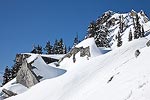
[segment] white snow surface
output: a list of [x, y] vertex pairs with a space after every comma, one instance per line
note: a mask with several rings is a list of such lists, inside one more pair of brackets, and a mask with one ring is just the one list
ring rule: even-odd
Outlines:
[[20, 94], [28, 90], [28, 88], [18, 83], [16, 83], [16, 78], [15, 78], [9, 82], [2, 87], [1, 86], [0, 91], [2, 91], [2, 89], [6, 89], [18, 94]]
[[[150, 100], [150, 69], [149, 65], [150, 65], [149, 59], [150, 55], [150, 47], [146, 47], [145, 45], [148, 40], [144, 38], [132, 41], [121, 47], [102, 55], [94, 57], [88, 60], [80, 61], [79, 61], [69, 68], [66, 73], [59, 77], [45, 80], [36, 85], [32, 87], [27, 91], [19, 95], [6, 99], [7, 100]], [[140, 55], [136, 58], [134, 54], [137, 49], [141, 51]]]
[[[41, 80], [49, 79], [50, 78], [54, 78], [59, 76], [65, 73], [66, 71], [66, 70], [58, 68], [57, 68], [47, 65], [41, 57], [42, 56], [38, 55], [32, 64], [32, 66], [36, 67], [34, 69], [33, 67], [33, 72], [38, 76], [42, 76], [42, 79]], [[26, 60], [31, 59], [32, 59], [32, 55], [31, 56]], [[34, 56], [33, 56], [34, 59], [36, 57]]]

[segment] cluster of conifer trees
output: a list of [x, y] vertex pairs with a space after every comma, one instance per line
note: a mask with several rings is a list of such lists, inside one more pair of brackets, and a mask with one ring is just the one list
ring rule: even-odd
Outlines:
[[[110, 17], [111, 12], [107, 12], [109, 13], [106, 13], [101, 17], [96, 20], [96, 22], [94, 21], [92, 21], [88, 27], [87, 34], [86, 38], [94, 37], [96, 45], [99, 47], [110, 47], [109, 41], [110, 43], [108, 32], [109, 34], [109, 32], [108, 28], [115, 25], [115, 20], [113, 17], [112, 20], [111, 20], [107, 22], [107, 21], [111, 16]], [[129, 34], [128, 41], [133, 41], [131, 40], [136, 39], [144, 37], [144, 32], [145, 34], [143, 26], [141, 25], [139, 21], [139, 17], [137, 13], [135, 17], [131, 17], [133, 18], [133, 27], [134, 25], [133, 30], [134, 30], [132, 34], [132, 30], [130, 28]], [[119, 30], [117, 34], [116, 33], [117, 47], [123, 46], [121, 45], [123, 44], [122, 37], [123, 33], [129, 26], [125, 24], [124, 18], [122, 14], [120, 17], [119, 15]], [[106, 25], [103, 25], [104, 22], [106, 22]]]

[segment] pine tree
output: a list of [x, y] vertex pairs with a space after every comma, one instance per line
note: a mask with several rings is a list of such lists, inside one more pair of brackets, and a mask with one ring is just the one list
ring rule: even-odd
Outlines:
[[18, 72], [20, 69], [21, 63], [15, 62], [15, 63], [12, 68], [11, 72], [12, 76], [12, 79], [16, 77]]
[[121, 32], [118, 32], [117, 39], [117, 47], [123, 46], [122, 45], [122, 39], [120, 33]]
[[123, 19], [123, 15], [121, 16], [119, 16], [119, 25], [120, 33], [124, 32], [123, 31], [124, 26]]
[[68, 49], [68, 53], [71, 49], [71, 48], [69, 45]]
[[63, 54], [64, 45], [63, 40], [62, 38], [61, 38], [58, 43], [58, 47], [57, 45], [58, 49], [58, 54]]
[[145, 33], [143, 25], [142, 26], [141, 35], [140, 36], [141, 38], [146, 36], [143, 34]]
[[36, 54], [37, 52], [36, 48], [33, 44], [33, 50], [30, 52]]
[[2, 85], [4, 85], [8, 82], [10, 81], [10, 70], [8, 66], [6, 66], [5, 71], [3, 77], [3, 81]]
[[63, 54], [67, 54], [67, 49], [66, 44], [63, 49]]
[[88, 27], [87, 34], [88, 34], [86, 38], [94, 37], [96, 33], [96, 24], [93, 20]]
[[56, 39], [54, 44], [53, 49], [54, 54], [59, 54], [58, 47], [58, 40]]
[[93, 38], [95, 38], [95, 42], [98, 47], [107, 47], [105, 48], [110, 47], [108, 37], [107, 39], [107, 34], [109, 33], [106, 32], [97, 32], [95, 37]]
[[128, 41], [132, 41], [132, 37], [133, 39], [132, 34], [132, 33], [131, 29], [130, 29]]
[[134, 39], [138, 39], [141, 35], [141, 26], [139, 21], [139, 17], [137, 13], [136, 16], [135, 21], [136, 21], [134, 34]]
[[73, 46], [75, 47], [79, 42], [78, 35], [78, 33], [74, 39], [74, 41]]
[[38, 45], [36, 48], [37, 54], [42, 54], [42, 46]]
[[52, 51], [53, 47], [50, 42], [49, 40], [46, 44], [46, 45], [44, 49], [46, 52], [46, 54], [53, 54], [53, 49]]

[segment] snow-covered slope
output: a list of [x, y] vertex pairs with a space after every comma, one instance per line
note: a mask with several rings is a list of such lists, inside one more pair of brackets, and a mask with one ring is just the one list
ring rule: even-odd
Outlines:
[[18, 94], [20, 94], [28, 90], [28, 88], [18, 83], [16, 83], [16, 78], [15, 78], [9, 82], [2, 87], [0, 88], [0, 92], [2, 92], [2, 89], [6, 89]]
[[[132, 41], [121, 47], [107, 53], [106, 54], [91, 58], [91, 59], [83, 61], [81, 59], [80, 63], [77, 63], [70, 67], [65, 74], [59, 77], [53, 79], [49, 79], [42, 82], [34, 86], [26, 92], [17, 96], [6, 99], [8, 100], [92, 100], [100, 100], [98, 99], [105, 100], [139, 100], [149, 100], [150, 98], [149, 94], [150, 90], [150, 66], [149, 68], [150, 63], [148, 58], [150, 57], [150, 47], [145, 47], [145, 45], [148, 40], [144, 38], [141, 39]], [[135, 55], [135, 52], [138, 48], [139, 49], [141, 53], [136, 59]]]

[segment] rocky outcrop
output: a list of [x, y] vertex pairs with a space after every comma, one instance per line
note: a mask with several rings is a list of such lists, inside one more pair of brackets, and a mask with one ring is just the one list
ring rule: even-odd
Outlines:
[[23, 61], [22, 66], [21, 64], [21, 69], [18, 71], [16, 79], [17, 83], [19, 83], [29, 88], [30, 87], [38, 83], [39, 81], [35, 74], [34, 75], [34, 71], [33, 73], [31, 69], [33, 67], [25, 61], [27, 60]]
[[15, 93], [9, 90], [5, 89], [3, 89], [2, 92], [4, 93], [3, 97], [4, 99], [9, 97], [17, 95], [17, 93]]
[[[85, 57], [86, 56], [91, 57], [90, 51], [90, 47], [89, 46], [87, 47], [83, 48], [85, 47], [74, 47], [72, 50], [59, 60], [58, 65], [64, 58], [68, 57], [69, 59], [73, 54], [73, 59], [75, 60], [75, 56], [79, 51], [80, 53], [80, 57]], [[75, 62], [76, 61], [74, 61], [74, 62]]]

